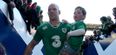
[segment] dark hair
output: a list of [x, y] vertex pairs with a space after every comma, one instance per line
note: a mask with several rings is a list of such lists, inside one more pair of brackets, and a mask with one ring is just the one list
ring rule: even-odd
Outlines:
[[32, 0], [27, 0], [27, 3], [32, 3]]
[[37, 2], [34, 2], [31, 6], [32, 9], [36, 7], [33, 6], [37, 6]]
[[83, 7], [79, 6], [75, 8], [75, 10], [79, 9], [82, 10], [83, 15], [86, 16], [86, 11]]
[[116, 12], [116, 7], [115, 7], [112, 9], [114, 13], [115, 10]]
[[102, 21], [107, 21], [107, 17], [105, 16], [103, 16], [99, 19]]
[[113, 15], [116, 16], [116, 7], [115, 7], [111, 10], [113, 11]]

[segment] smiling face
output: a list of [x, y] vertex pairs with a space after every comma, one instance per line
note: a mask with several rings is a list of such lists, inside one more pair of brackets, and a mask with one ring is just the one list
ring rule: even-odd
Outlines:
[[59, 17], [60, 12], [58, 6], [55, 4], [50, 4], [48, 8], [48, 14], [50, 19], [58, 19]]

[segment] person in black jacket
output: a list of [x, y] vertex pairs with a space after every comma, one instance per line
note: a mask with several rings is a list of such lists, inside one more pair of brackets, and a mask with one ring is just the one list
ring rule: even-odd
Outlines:
[[114, 20], [115, 20], [114, 24], [110, 26], [110, 32], [114, 31], [112, 32], [116, 33], [116, 8], [115, 6], [112, 10], [113, 12]]
[[8, 10], [11, 22], [13, 24], [14, 17], [13, 13], [13, 9], [15, 6], [14, 0], [2, 0], [7, 3], [8, 7]]

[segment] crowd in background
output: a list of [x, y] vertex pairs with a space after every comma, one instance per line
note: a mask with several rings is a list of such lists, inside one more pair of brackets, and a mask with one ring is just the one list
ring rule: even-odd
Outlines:
[[[31, 33], [31, 28], [35, 28], [33, 29], [37, 30], [37, 28], [42, 22], [43, 15], [42, 14], [43, 11], [42, 11], [40, 6], [37, 5], [37, 2], [32, 3], [32, 0], [2, 0], [5, 1], [7, 3], [8, 7], [8, 9], [11, 22], [12, 20], [11, 24], [13, 25], [14, 16], [12, 15], [14, 15], [13, 12], [13, 8], [16, 7], [19, 11], [23, 19], [26, 24], [27, 31], [28, 31], [30, 35]], [[98, 41], [104, 37], [106, 38], [110, 36], [111, 34], [111, 32], [115, 32], [116, 34], [116, 22], [115, 20], [115, 22], [112, 21], [110, 16], [102, 16], [100, 19], [100, 20], [102, 24], [101, 23], [101, 28], [99, 30], [95, 30], [94, 32], [94, 36], [95, 38], [92, 37], [88, 39], [91, 40], [96, 39]], [[80, 13], [80, 10], [83, 16], [80, 18], [84, 17], [84, 18], [82, 19], [75, 19], [76, 23], [75, 21], [75, 25], [73, 23], [72, 28], [72, 30], [75, 31], [75, 30], [81, 28], [79, 29], [84, 29], [86, 32], [86, 26], [87, 25], [83, 24], [83, 21], [85, 17], [86, 15], [87, 14], [83, 12], [83, 9], [85, 8], [76, 8], [74, 12], [75, 18], [77, 18], [77, 16], [75, 16], [79, 13], [77, 11], [79, 10]], [[75, 55], [79, 55], [80, 54], [80, 49], [82, 48], [86, 48], [81, 46], [85, 45], [87, 48], [86, 43], [88, 42], [83, 43], [85, 44], [81, 43], [79, 46], [79, 48], [76, 47], [76, 49], [74, 45], [76, 42], [74, 42], [74, 44], [71, 42], [69, 42], [73, 40], [69, 40], [69, 41], [68, 43], [74, 47], [72, 47], [75, 51], [73, 52], [76, 52]], [[116, 20], [116, 13], [116, 8], [113, 8], [113, 14], [115, 18], [114, 19]], [[73, 38], [71, 37], [74, 41], [75, 40], [77, 37], [77, 41], [78, 40], [81, 39], [81, 41], [78, 42], [82, 42], [82, 41], [83, 38], [78, 37], [80, 38], [78, 39], [77, 36], [76, 38], [74, 36]], [[78, 34], [73, 34], [76, 32], [71, 32], [70, 30], [70, 36], [76, 35]], [[76, 26], [77, 28], [73, 29], [73, 26]], [[81, 36], [84, 37], [85, 31], [84, 34]], [[56, 10], [58, 9], [56, 5], [55, 8], [57, 8]], [[78, 26], [80, 25], [81, 27], [77, 27]], [[82, 27], [83, 25], [85, 27]], [[2, 50], [1, 48], [0, 52]], [[64, 50], [63, 48], [62, 52]], [[50, 29], [49, 31], [51, 31]], [[79, 53], [77, 53], [78, 51]], [[81, 25], [80, 24], [81, 22]], [[69, 32], [68, 33], [69, 35]], [[64, 52], [63, 53], [64, 55]]]
[[37, 2], [32, 3], [32, 0], [2, 0], [5, 1], [7, 3], [8, 7], [8, 8], [10, 19], [12, 22], [12, 26], [13, 24], [14, 16], [13, 12], [13, 8], [16, 7], [19, 11], [21, 15], [22, 16], [24, 21], [25, 21], [27, 29], [27, 30], [31, 35], [31, 28], [35, 28], [36, 29], [38, 25], [39, 27], [40, 23], [41, 21], [42, 23], [42, 16], [43, 18], [42, 12], [44, 11], [42, 11], [40, 6], [37, 5]]

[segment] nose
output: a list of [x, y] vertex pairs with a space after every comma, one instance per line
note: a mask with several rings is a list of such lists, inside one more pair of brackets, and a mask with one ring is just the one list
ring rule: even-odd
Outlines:
[[53, 13], [55, 11], [52, 9], [48, 12]]

